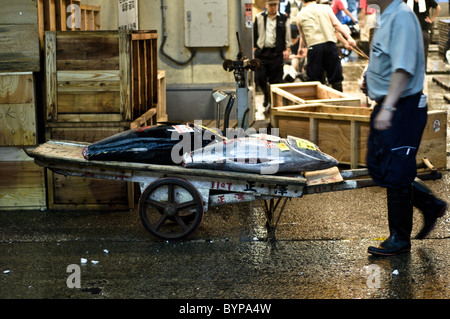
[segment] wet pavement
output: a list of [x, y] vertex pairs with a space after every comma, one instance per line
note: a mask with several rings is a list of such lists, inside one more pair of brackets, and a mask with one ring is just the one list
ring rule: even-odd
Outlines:
[[[277, 227], [275, 241], [268, 241], [262, 204], [258, 202], [210, 208], [199, 229], [187, 240], [180, 242], [165, 242], [157, 240], [144, 230], [136, 211], [100, 212], [0, 212], [0, 298], [39, 299], [175, 299], [448, 299], [450, 294], [450, 217], [448, 213], [439, 220], [434, 231], [425, 240], [413, 240], [412, 252], [391, 258], [373, 258], [366, 253], [368, 245], [378, 245], [388, 234], [385, 212], [385, 195], [383, 189], [375, 187], [347, 191], [309, 195], [289, 201]], [[450, 174], [447, 170], [440, 180], [426, 182], [439, 196], [450, 202]], [[415, 211], [414, 235], [420, 229], [422, 221], [419, 211]], [[71, 265], [77, 267], [79, 277], [72, 276], [77, 273]], [[77, 279], [80, 284], [79, 288], [74, 287]]]

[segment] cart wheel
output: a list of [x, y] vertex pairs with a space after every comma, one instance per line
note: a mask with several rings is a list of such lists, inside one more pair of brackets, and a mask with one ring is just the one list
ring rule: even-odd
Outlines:
[[182, 239], [193, 233], [199, 226], [203, 218], [204, 210], [203, 201], [199, 193], [196, 188], [186, 181], [178, 178], [171, 178], [169, 177], [160, 179], [152, 183], [144, 190], [139, 201], [139, 210], [140, 218], [147, 231], [159, 238], [165, 240], [177, 240]]

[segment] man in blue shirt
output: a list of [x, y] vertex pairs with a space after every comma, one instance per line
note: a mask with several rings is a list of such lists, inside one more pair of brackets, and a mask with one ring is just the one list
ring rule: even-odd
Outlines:
[[378, 5], [381, 13], [372, 41], [369, 66], [366, 75], [367, 90], [369, 97], [377, 103], [371, 117], [371, 128], [368, 140], [367, 165], [372, 178], [378, 185], [387, 189], [388, 218], [390, 237], [378, 247], [369, 247], [368, 252], [374, 255], [388, 256], [411, 251], [410, 237], [412, 229], [413, 205], [419, 208], [424, 215], [425, 225], [418, 237], [424, 238], [434, 226], [436, 219], [445, 214], [446, 204], [435, 197], [424, 184], [416, 180], [416, 156], [427, 120], [427, 106], [426, 97], [422, 92], [425, 73], [423, 44], [421, 27], [413, 11], [401, 0], [368, 0], [368, 4]]

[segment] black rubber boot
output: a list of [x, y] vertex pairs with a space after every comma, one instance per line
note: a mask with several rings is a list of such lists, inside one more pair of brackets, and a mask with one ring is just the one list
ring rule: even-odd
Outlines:
[[443, 201], [435, 197], [433, 193], [423, 182], [417, 179], [413, 182], [413, 206], [418, 208], [422, 212], [424, 219], [424, 226], [415, 238], [422, 239], [428, 235], [430, 231], [434, 228], [437, 219], [443, 216], [447, 208], [447, 204]]
[[343, 92], [343, 89], [342, 82], [339, 82], [331, 84], [331, 87], [336, 90], [342, 92]]
[[406, 187], [404, 188], [388, 188], [387, 191], [388, 217], [390, 236], [378, 247], [369, 247], [368, 252], [376, 256], [392, 256], [411, 251], [411, 242], [410, 237], [412, 229], [413, 217], [412, 194], [412, 187]]

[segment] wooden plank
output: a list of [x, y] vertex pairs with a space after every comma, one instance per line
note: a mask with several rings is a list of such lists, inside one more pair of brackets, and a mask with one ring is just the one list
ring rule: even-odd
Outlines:
[[157, 122], [163, 122], [168, 120], [168, 117], [166, 111], [166, 72], [163, 70], [159, 70], [158, 73], [158, 84], [158, 95], [157, 100], [158, 98], [156, 109], [157, 107]]
[[158, 33], [157, 35], [156, 31], [135, 31], [131, 34], [131, 38], [133, 41], [138, 40], [156, 40], [158, 37]]
[[372, 110], [368, 108], [358, 107], [348, 107], [328, 106], [317, 104], [313, 106], [300, 106], [282, 107], [271, 109], [271, 115], [276, 116], [303, 117], [312, 117], [320, 119], [348, 120], [352, 120], [353, 119], [364, 122], [370, 122], [370, 115]]
[[0, 104], [32, 103], [36, 102], [35, 101], [33, 74], [30, 72], [25, 72], [21, 73], [0, 73]]
[[28, 24], [36, 25], [38, 20], [37, 19], [37, 7], [35, 1], [25, 0], [13, 0], [15, 1], [7, 0], [0, 0], [1, 13], [0, 16], [0, 25], [11, 24], [21, 25]]
[[73, 114], [59, 114], [58, 117], [58, 121], [61, 122], [71, 122], [75, 123], [92, 122], [99, 122], [106, 123], [117, 122], [121, 122], [123, 119], [121, 114], [111, 114], [107, 113], [101, 114], [75, 114], [71, 113]]
[[[3, 189], [10, 187], [43, 187], [43, 175], [40, 167], [35, 165], [33, 161], [21, 161], [11, 162], [1, 161], [1, 171], [0, 188]], [[10, 150], [13, 148], [9, 148]]]
[[89, 70], [85, 71], [57, 71], [57, 78], [59, 82], [83, 81], [112, 82], [116, 82], [120, 81], [120, 72], [117, 70]]
[[119, 204], [121, 209], [128, 207], [127, 198], [128, 191], [126, 182], [116, 181], [107, 181], [91, 178], [85, 178], [66, 176], [55, 174], [53, 183], [54, 191], [54, 205], [72, 205], [76, 207], [80, 205], [95, 205], [100, 207], [102, 205], [115, 206]]
[[44, 25], [46, 31], [55, 31], [57, 30], [56, 25], [57, 25], [56, 18], [56, 1], [54, 0], [47, 0], [45, 1], [44, 2], [44, 14], [45, 18]]
[[37, 138], [36, 111], [34, 103], [30, 103], [26, 104], [0, 104], [0, 146], [31, 146], [37, 144]]
[[105, 139], [113, 135], [123, 132], [125, 129], [122, 127], [77, 127], [73, 125], [69, 127], [56, 127], [49, 129], [49, 139], [64, 141], [72, 141], [93, 143], [100, 140]]
[[100, 30], [101, 28], [101, 15], [100, 11], [95, 11], [94, 14], [94, 30]]
[[102, 92], [106, 91], [111, 92], [119, 92], [120, 88], [120, 74], [118, 70], [110, 70], [98, 71], [57, 71], [57, 82], [58, 92]]
[[45, 42], [44, 38], [45, 30], [45, 22], [44, 24], [45, 19], [44, 0], [37, 0], [37, 6], [38, 26], [39, 46], [41, 51], [45, 51]]
[[56, 26], [57, 30], [60, 30], [65, 31], [67, 28], [67, 16], [66, 11], [67, 7], [66, 4], [67, 0], [56, 0]]
[[0, 210], [11, 210], [42, 209], [46, 209], [46, 192], [44, 174], [45, 169], [35, 164], [32, 158], [27, 156], [21, 148], [15, 147], [1, 147], [0, 152]]
[[0, 25], [0, 72], [40, 72], [40, 62], [39, 39], [38, 26], [37, 25]]
[[0, 210], [37, 210], [46, 209], [46, 192], [45, 188], [41, 187], [40, 188], [34, 187], [28, 187], [24, 185], [23, 187], [0, 187]]
[[120, 114], [122, 114], [124, 120], [132, 120], [132, 116], [131, 91], [131, 63], [130, 59], [131, 51], [131, 44], [129, 40], [129, 32], [120, 29], [119, 34], [119, 41], [120, 63], [120, 72], [121, 78], [120, 87], [121, 85], [120, 94]]
[[57, 77], [56, 54], [56, 32], [46, 32], [45, 37], [45, 47], [46, 69], [45, 77], [46, 85], [46, 111], [47, 109], [46, 119], [50, 121], [55, 121], [58, 119], [57, 108]]
[[57, 70], [119, 70], [119, 44], [118, 33], [109, 31], [83, 32], [58, 31], [56, 36], [57, 48]]
[[94, 92], [89, 91], [85, 92], [64, 92], [58, 91], [58, 113], [60, 117], [63, 114], [97, 113], [95, 114], [104, 113], [120, 113], [120, 92], [110, 92], [106, 91]]
[[313, 103], [322, 103], [349, 106], [360, 106], [360, 98], [355, 98], [326, 86], [316, 81], [311, 82], [278, 84], [271, 85], [271, 99], [272, 107], [278, 107], [290, 105]]
[[135, 129], [139, 127], [144, 127], [157, 124], [155, 118], [157, 114], [157, 112], [156, 108], [152, 108], [131, 123], [130, 127], [131, 129]]

